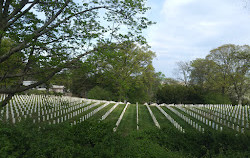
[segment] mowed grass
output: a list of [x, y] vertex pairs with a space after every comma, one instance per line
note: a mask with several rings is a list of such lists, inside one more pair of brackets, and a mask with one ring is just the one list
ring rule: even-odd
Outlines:
[[[206, 131], [207, 130], [211, 131], [215, 131], [211, 126], [207, 125], [201, 121], [200, 121], [184, 112], [181, 110], [175, 107], [172, 107], [181, 113], [188, 117], [192, 120], [200, 124], [205, 130]], [[237, 132], [231, 129], [226, 126], [222, 125], [223, 126], [223, 130], [231, 131], [232, 132], [237, 133]], [[209, 120], [213, 122], [213, 120], [211, 119], [207, 119]]]
[[127, 108], [122, 120], [121, 121], [120, 125], [119, 125], [117, 130], [125, 134], [125, 135], [132, 131], [137, 129], [136, 116], [136, 105], [134, 104], [129, 104]]
[[168, 119], [167, 121], [167, 119], [158, 108], [154, 106], [150, 106], [150, 108], [153, 113], [154, 114], [156, 119], [160, 125], [161, 128], [166, 127], [164, 128], [172, 127], [172, 128], [174, 127]]
[[180, 117], [164, 106], [164, 107], [161, 108], [168, 114], [177, 122], [178, 122], [178, 124], [182, 126], [185, 130], [185, 131], [190, 130], [192, 131], [195, 130], [192, 126], [187, 123]]
[[150, 128], [157, 128], [154, 123], [150, 114], [146, 106], [144, 105], [139, 105], [139, 130], [146, 130]]
[[[78, 115], [66, 121], [73, 123], [75, 121], [81, 120], [80, 119], [80, 118], [94, 110], [103, 105], [105, 103], [101, 103], [97, 105], [98, 106], [92, 107], [92, 108], [85, 111], [84, 111]], [[90, 103], [92, 104], [88, 104], [82, 108], [84, 109], [84, 108], [93, 104], [96, 104], [94, 103]], [[73, 111], [78, 111], [76, 110], [75, 110]], [[90, 116], [89, 120], [91, 118]]]
[[91, 117], [90, 116], [90, 120], [100, 120], [105, 113], [116, 104], [112, 103], [110, 104], [109, 104], [105, 107], [99, 111], [94, 115]]
[[120, 115], [122, 112], [125, 106], [125, 104], [119, 104], [108, 116], [105, 120], [102, 121], [107, 122], [108, 122], [114, 125], [114, 128], [117, 121], [120, 116]]

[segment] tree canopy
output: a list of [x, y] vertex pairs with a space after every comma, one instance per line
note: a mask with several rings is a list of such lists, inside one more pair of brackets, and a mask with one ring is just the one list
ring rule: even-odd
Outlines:
[[223, 99], [226, 96], [230, 96], [231, 99], [236, 101], [238, 104], [242, 104], [245, 96], [249, 95], [250, 83], [250, 70], [249, 72], [250, 64], [250, 47], [247, 45], [242, 45], [242, 46], [230, 44], [226, 44], [219, 47], [210, 51], [204, 60], [200, 58], [194, 60], [189, 63], [183, 68], [183, 63], [181, 66], [179, 63], [179, 69], [185, 71], [184, 75], [189, 73], [190, 82], [188, 84], [198, 86], [204, 90], [208, 92], [209, 91], [216, 94], [221, 94]]
[[[5, 93], [9, 95], [2, 104], [3, 107], [11, 97], [16, 93], [24, 91], [35, 87], [47, 81], [62, 69], [70, 67], [81, 58], [97, 50], [96, 43], [106, 43], [103, 47], [113, 42], [132, 41], [136, 41], [142, 43], [146, 43], [141, 34], [143, 30], [153, 23], [143, 16], [149, 8], [145, 6], [144, 0], [132, 1], [134, 0], [105, 0], [99, 1], [95, 0], [91, 0], [87, 2], [78, 3], [73, 0], [35, 0], [31, 1], [27, 0], [3, 0], [0, 4], [0, 65], [1, 69], [0, 76], [0, 93]], [[10, 60], [17, 57], [19, 55], [18, 59], [20, 66], [12, 66], [7, 69], [2, 69], [8, 64], [14, 63]], [[22, 86], [22, 81], [26, 79], [31, 79], [37, 82], [28, 86]], [[2, 83], [8, 83], [3, 85]]]
[[[73, 70], [73, 88], [72, 86], [73, 93], [77, 94], [81, 96], [90, 97], [95, 97], [92, 93], [97, 89], [103, 88], [103, 94], [108, 94], [113, 95], [106, 98], [110, 98], [121, 101], [126, 100], [133, 102], [139, 101], [142, 102], [148, 101], [152, 99], [157, 88], [157, 84], [160, 85], [160, 74], [155, 73], [154, 68], [152, 65], [152, 61], [155, 56], [155, 53], [149, 50], [149, 47], [145, 47], [134, 43], [127, 42], [120, 44], [115, 44], [109, 48], [98, 51], [89, 56], [87, 60], [83, 63], [79, 69]], [[86, 95], [92, 87], [91, 95]], [[97, 96], [94, 98], [100, 98]], [[115, 47], [117, 49], [112, 49]], [[97, 92], [96, 95], [99, 95]]]

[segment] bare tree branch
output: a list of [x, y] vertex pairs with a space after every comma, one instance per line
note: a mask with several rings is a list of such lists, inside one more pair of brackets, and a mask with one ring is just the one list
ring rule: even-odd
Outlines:
[[12, 0], [6, 0], [6, 1], [4, 6], [3, 17], [7, 17], [9, 9], [9, 8], [11, 1]]
[[2, 0], [0, 2], [0, 19], [2, 19], [3, 11], [2, 13], [3, 5], [4, 1]]
[[6, 18], [6, 21], [8, 21], [12, 18], [17, 14], [19, 13], [17, 12], [19, 12], [23, 9], [26, 4], [28, 4], [28, 0], [23, 0], [19, 3], [18, 7], [16, 7], [12, 13]]
[[[39, 29], [34, 32], [33, 40], [35, 38], [37, 38], [53, 29], [54, 28], [58, 26], [64, 22], [77, 15], [82, 14], [86, 12], [98, 9], [105, 8], [109, 8], [106, 6], [100, 6], [98, 7], [94, 7], [90, 9], [85, 10], [81, 12], [76, 13], [68, 17], [54, 25], [53, 26], [46, 29], [46, 27], [43, 27], [46, 26], [48, 26], [52, 21], [49, 20], [49, 22], [45, 24], [45, 25]], [[5, 54], [0, 57], [0, 63], [4, 62], [6, 60], [15, 53], [25, 48], [28, 48], [30, 46], [29, 41], [24, 41], [17, 46], [13, 48], [7, 53]]]
[[35, 36], [35, 37], [39, 37], [38, 33], [42, 31], [56, 19], [62, 12], [67, 6], [70, 1], [71, 0], [67, 0], [65, 3], [57, 13], [53, 16], [39, 29], [34, 32]]
[[[4, 27], [4, 31], [5, 30], [13, 24], [20, 18], [27, 13], [30, 9], [34, 7], [34, 5], [38, 3], [39, 0], [34, 0], [36, 1], [33, 1], [31, 5], [24, 11], [17, 15], [12, 21], [8, 22], [6, 26]], [[12, 16], [13, 17], [8, 17], [7, 21], [8, 21], [14, 17]]]
[[73, 14], [70, 16], [69, 16], [61, 21], [60, 21], [54, 25], [50, 27], [47, 27], [49, 28], [43, 31], [44, 32], [38, 31], [40, 32], [42, 33], [36, 34], [37, 38], [38, 37], [44, 34], [57, 27], [61, 24], [65, 22], [73, 17], [77, 16], [77, 15], [85, 13], [89, 11], [95, 10], [103, 8], [109, 8], [106, 6], [100, 6], [98, 7], [94, 7], [80, 12]]
[[[35, 83], [28, 86], [21, 86], [20, 88], [16, 88], [18, 89], [12, 87], [11, 89], [0, 89], [0, 93], [4, 93], [9, 94], [22, 92], [35, 87], [47, 81], [51, 78], [57, 73], [61, 71], [62, 69], [70, 67], [70, 66], [84, 56], [85, 56], [97, 50], [97, 48], [95, 48], [91, 50], [82, 54], [81, 54], [77, 57], [68, 62], [63, 64], [63, 65], [56, 67], [58, 68], [51, 69], [51, 72], [41, 80]], [[23, 74], [26, 74], [24, 73], [18, 75], [23, 76]], [[44, 72], [46, 72], [45, 70]]]

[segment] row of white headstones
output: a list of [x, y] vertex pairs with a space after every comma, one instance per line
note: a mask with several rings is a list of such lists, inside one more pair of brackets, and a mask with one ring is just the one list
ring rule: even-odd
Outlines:
[[[14, 96], [10, 102], [5, 108], [0, 111], [0, 119], [8, 121], [15, 123], [29, 117], [32, 118], [34, 123], [38, 122], [38, 123], [42, 122], [47, 121], [54, 124], [56, 123], [60, 123], [73, 118], [84, 112], [89, 110], [97, 106], [101, 105], [101, 106], [83, 116], [82, 118], [84, 121], [111, 103], [115, 102], [107, 101], [94, 100], [88, 99], [76, 98], [49, 96], [33, 95], [29, 96], [25, 95], [20, 95], [18, 96]], [[4, 99], [4, 96], [2, 95], [0, 100]]]
[[[171, 105], [162, 104], [160, 105], [156, 104], [152, 104], [152, 105], [157, 107], [175, 127], [182, 132], [186, 131], [169, 115], [160, 107], [164, 106], [182, 119], [187, 123], [197, 130], [204, 133], [206, 126], [213, 128], [213, 129], [222, 131], [224, 126], [225, 128], [236, 130], [238, 132], [244, 133], [245, 129], [249, 130], [249, 121], [250, 117], [249, 116], [250, 110], [249, 106], [244, 106], [238, 105], [240, 106], [224, 105], [177, 105], [169, 104]], [[143, 104], [146, 105], [153, 120], [155, 124], [159, 129], [161, 127], [147, 104]], [[231, 121], [234, 120], [234, 122]]]
[[[227, 127], [225, 128], [230, 128], [237, 131], [238, 132], [244, 133], [245, 129], [249, 129], [249, 119], [248, 115], [249, 111], [249, 106], [233, 106], [235, 107], [228, 105], [206, 105], [208, 106], [202, 105], [195, 105], [197, 106], [191, 105], [186, 105], [186, 107], [179, 105], [178, 108], [186, 113], [207, 125], [218, 130], [218, 125], [221, 125], [220, 129], [222, 130], [222, 126]], [[232, 116], [230, 110], [229, 112], [227, 111], [229, 106], [231, 110], [232, 109], [236, 109], [233, 115]], [[239, 109], [247, 109], [245, 110], [244, 110], [246, 115], [242, 117], [241, 116], [245, 114], [237, 111], [242, 111]], [[218, 112], [215, 111], [220, 111]]]
[[[79, 98], [38, 95], [15, 95], [8, 105], [0, 111], [0, 119], [5, 120], [9, 120], [13, 123], [27, 117], [33, 118], [34, 123], [38, 122], [38, 123], [47, 121], [50, 125], [52, 123], [54, 124], [63, 122], [69, 120], [75, 120], [70, 124], [74, 125], [87, 119], [95, 114], [111, 103], [115, 104], [111, 109], [106, 112], [101, 118], [101, 120], [106, 119], [109, 115], [119, 104], [124, 104], [121, 102], [117, 103], [112, 101], [95, 100]], [[182, 119], [187, 123], [200, 132], [204, 132], [206, 125], [214, 129], [222, 131], [224, 126], [230, 128], [239, 132], [244, 133], [245, 129], [249, 129], [249, 118], [250, 110], [249, 106], [216, 105], [179, 105], [153, 104], [150, 106], [156, 106], [159, 111], [179, 130], [184, 133], [185, 131], [183, 127], [161, 108], [163, 106], [167, 107], [171, 111]], [[114, 128], [114, 131], [116, 131], [130, 103], [127, 103], [118, 119]], [[145, 104], [151, 116], [156, 127], [160, 128], [160, 126], [148, 104]], [[139, 109], [137, 103], [136, 108], [137, 126], [137, 130], [139, 130]], [[92, 111], [84, 115], [81, 114], [97, 106], [100, 106]], [[0, 100], [4, 99], [5, 95], [0, 95]], [[77, 116], [77, 120], [75, 119]]]
[[[238, 132], [244, 133], [245, 129], [249, 130], [249, 106], [245, 106], [219, 105], [169, 105], [163, 104], [160, 106], [165, 106], [179, 117], [199, 131], [204, 132], [205, 126], [208, 126], [214, 129], [222, 131], [224, 127], [230, 129], [236, 130]], [[181, 110], [184, 114], [180, 113]], [[197, 122], [194, 121], [197, 120]], [[177, 109], [179, 110], [178, 112]], [[245, 110], [240, 110], [243, 109]]]

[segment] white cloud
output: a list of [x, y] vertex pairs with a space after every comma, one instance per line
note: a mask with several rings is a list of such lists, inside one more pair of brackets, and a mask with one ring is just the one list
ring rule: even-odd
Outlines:
[[[149, 43], [152, 47], [152, 50], [156, 52], [158, 57], [154, 62], [157, 71], [162, 71], [166, 76], [173, 77], [172, 72], [177, 61], [185, 61], [197, 58], [205, 57], [209, 52], [211, 50], [221, 45], [229, 43], [242, 45], [245, 44], [250, 44], [250, 11], [244, 9], [244, 7], [240, 1], [236, 0], [166, 0], [163, 2], [159, 0], [155, 1], [151, 0], [152, 9], [150, 17], [153, 17], [153, 20], [157, 20], [157, 24], [149, 29], [146, 36]], [[155, 5], [157, 9], [153, 8]]]

